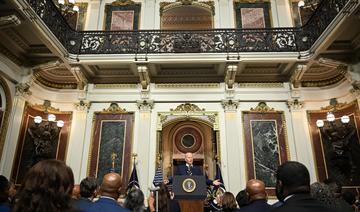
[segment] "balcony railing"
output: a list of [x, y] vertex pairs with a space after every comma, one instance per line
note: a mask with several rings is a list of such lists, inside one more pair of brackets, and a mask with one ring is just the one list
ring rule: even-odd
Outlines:
[[26, 0], [37, 14], [67, 50], [69, 53], [76, 54], [150, 54], [173, 53], [222, 53], [261, 52], [297, 52], [309, 50], [310, 48], [324, 31], [331, 22], [350, 0], [323, 0], [317, 8], [312, 16], [304, 26], [299, 28], [276, 28], [254, 29], [223, 29], [201, 30], [150, 30], [128, 31], [76, 31], [72, 29], [51, 0]]

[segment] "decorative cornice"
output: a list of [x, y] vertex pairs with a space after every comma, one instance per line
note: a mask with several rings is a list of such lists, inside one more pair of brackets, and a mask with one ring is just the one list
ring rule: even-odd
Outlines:
[[127, 113], [127, 111], [126, 110], [121, 108], [118, 104], [113, 102], [113, 103], [110, 104], [109, 108], [105, 109], [103, 109], [102, 113], [109, 113], [113, 114], [120, 113]]
[[292, 100], [288, 100], [286, 103], [289, 109], [294, 110], [298, 110], [303, 108], [304, 104], [304, 102], [302, 101], [297, 100], [299, 99], [296, 99]]
[[155, 87], [158, 88], [219, 88], [220, 86], [220, 84], [218, 83], [163, 83], [159, 84], [156, 84]]
[[252, 112], [259, 112], [263, 113], [268, 112], [275, 112], [275, 109], [273, 108], [269, 108], [271, 107], [267, 106], [266, 102], [259, 102], [257, 106], [258, 107], [252, 108], [249, 110]]
[[170, 111], [177, 112], [190, 112], [205, 111], [205, 109], [200, 109], [197, 105], [189, 103], [185, 103], [183, 104], [182, 104], [178, 106], [174, 109], [170, 109]]
[[31, 83], [18, 83], [15, 87], [15, 93], [16, 91], [15, 95], [17, 96], [21, 96], [24, 97], [31, 96], [32, 94], [31, 90], [30, 92]]
[[222, 102], [221, 103], [225, 111], [236, 111], [239, 105], [239, 101], [233, 100], [229, 99], [231, 100], [225, 99], [227, 100], [222, 100]]
[[76, 110], [81, 111], [87, 111], [89, 108], [90, 110], [91, 104], [90, 102], [81, 100], [80, 102], [74, 104], [74, 105], [76, 109]]
[[99, 89], [130, 89], [137, 88], [137, 84], [96, 84], [95, 83], [94, 88]]
[[238, 86], [240, 88], [284, 88], [284, 83], [279, 83], [275, 82], [277, 83], [239, 83]]
[[152, 100], [138, 100], [137, 103], [137, 105], [140, 111], [151, 111], [151, 109], [152, 109], [154, 105], [154, 101]]

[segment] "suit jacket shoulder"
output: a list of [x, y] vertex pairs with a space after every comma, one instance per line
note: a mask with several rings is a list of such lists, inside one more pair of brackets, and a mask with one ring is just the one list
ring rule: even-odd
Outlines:
[[107, 198], [100, 198], [98, 201], [94, 202], [90, 208], [89, 212], [110, 212], [115, 211], [124, 212], [128, 212], [130, 211], [122, 207], [114, 200]]

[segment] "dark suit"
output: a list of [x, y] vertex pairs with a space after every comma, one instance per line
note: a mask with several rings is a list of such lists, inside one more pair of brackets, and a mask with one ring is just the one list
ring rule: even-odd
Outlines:
[[177, 167], [175, 175], [190, 175], [191, 172], [191, 175], [203, 175], [203, 173], [199, 166], [192, 165], [191, 167], [186, 166], [186, 164], [182, 165], [180, 165]]
[[333, 210], [328, 208], [321, 203], [314, 199], [308, 193], [304, 193], [302, 194], [295, 194], [291, 197], [285, 201], [283, 205], [279, 207], [272, 210], [272, 212], [323, 212], [336, 212]]
[[115, 211], [122, 212], [130, 212], [129, 210], [122, 207], [114, 200], [113, 199], [101, 197], [98, 201], [94, 202], [87, 210], [84, 211], [91, 212], [111, 212]]
[[243, 212], [268, 212], [272, 210], [272, 206], [267, 203], [266, 200], [255, 200], [248, 205], [240, 208], [240, 211]]
[[[185, 164], [183, 165], [181, 165], [177, 166], [176, 170], [175, 175], [179, 175], [186, 176], [193, 175], [202, 176], [203, 174], [203, 173], [200, 167], [195, 165], [193, 165], [190, 167], [189, 167]], [[206, 177], [206, 184], [209, 185], [213, 185], [213, 181]]]
[[73, 208], [83, 211], [87, 211], [87, 209], [89, 209], [92, 205], [93, 204], [94, 204], [90, 199], [81, 197], [80, 199], [74, 201], [73, 204]]

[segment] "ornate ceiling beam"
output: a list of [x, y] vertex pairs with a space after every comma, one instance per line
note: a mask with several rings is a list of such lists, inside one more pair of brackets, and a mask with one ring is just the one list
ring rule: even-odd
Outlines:
[[294, 88], [296, 88], [300, 87], [303, 76], [308, 69], [309, 69], [310, 65], [311, 64], [297, 64], [292, 72], [292, 74], [290, 78], [290, 82], [293, 84]]
[[73, 74], [77, 81], [78, 87], [78, 89], [83, 90], [84, 90], [84, 89], [88, 82], [88, 80], [85, 76], [80, 67], [81, 66], [75, 66], [70, 68], [71, 73]]

